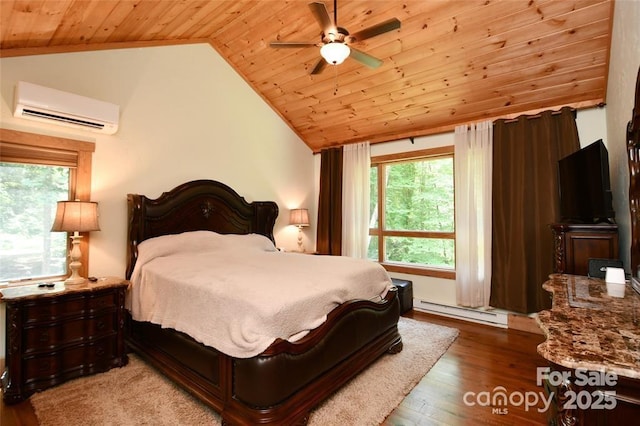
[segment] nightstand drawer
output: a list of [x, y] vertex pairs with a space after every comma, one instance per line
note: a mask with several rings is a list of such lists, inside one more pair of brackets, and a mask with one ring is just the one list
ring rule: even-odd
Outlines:
[[90, 318], [79, 318], [63, 322], [56, 326], [28, 328], [24, 329], [24, 345], [23, 349], [25, 354], [41, 350], [48, 350], [54, 346], [70, 344], [88, 339], [88, 335], [93, 339], [97, 339], [103, 336], [117, 332], [117, 320], [115, 310]]
[[112, 292], [109, 292], [105, 294], [101, 294], [93, 295], [87, 299], [87, 307], [90, 311], [94, 311], [108, 308], [115, 307], [117, 303], [116, 294]]
[[43, 303], [39, 301], [33, 301], [25, 304], [23, 311], [23, 320], [25, 324], [40, 322], [48, 322], [74, 314], [80, 313], [84, 310], [85, 302], [84, 298], [75, 296], [75, 297], [52, 301], [51, 303]]
[[116, 295], [111, 292], [104, 292], [88, 296], [78, 295], [66, 296], [46, 304], [36, 301], [26, 304], [23, 312], [25, 324], [44, 322], [48, 322], [88, 312], [96, 311], [109, 308], [115, 308], [117, 303]]
[[32, 382], [45, 381], [62, 377], [66, 379], [83, 375], [92, 372], [107, 370], [115, 364], [115, 355], [117, 351], [117, 338], [113, 336], [98, 340], [89, 344], [78, 345], [69, 347], [54, 353], [28, 358], [24, 362], [23, 383], [28, 387]]

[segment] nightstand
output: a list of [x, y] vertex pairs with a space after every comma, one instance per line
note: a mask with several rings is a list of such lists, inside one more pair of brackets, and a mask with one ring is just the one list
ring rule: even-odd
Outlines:
[[87, 281], [83, 284], [65, 288], [64, 283], [56, 283], [53, 288], [40, 287], [36, 285], [2, 289], [1, 301], [6, 303], [6, 366], [2, 378], [3, 398], [6, 404], [17, 403], [27, 398], [33, 393], [75, 378], [123, 366], [128, 362], [124, 341], [125, 303], [125, 291], [129, 283], [121, 278], [106, 277], [92, 283]]

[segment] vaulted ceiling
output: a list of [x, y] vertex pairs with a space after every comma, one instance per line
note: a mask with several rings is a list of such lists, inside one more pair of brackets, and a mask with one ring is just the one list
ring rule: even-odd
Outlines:
[[[401, 28], [355, 42], [351, 46], [384, 61], [374, 70], [351, 58], [338, 66], [328, 65], [318, 74], [310, 74], [320, 58], [318, 46], [285, 49], [269, 47], [272, 41], [299, 41], [321, 43], [322, 31], [306, 0], [281, 1], [115, 0], [1, 0], [0, 5], [0, 56], [5, 57], [37, 54], [208, 42], [315, 152], [330, 146], [363, 141], [381, 142], [453, 130], [454, 125], [501, 117], [512, 117], [567, 105], [582, 108], [605, 103], [613, 10], [613, 0], [338, 0], [337, 23], [353, 34], [395, 17], [401, 22]], [[334, 3], [325, 1], [330, 18], [334, 18]]]

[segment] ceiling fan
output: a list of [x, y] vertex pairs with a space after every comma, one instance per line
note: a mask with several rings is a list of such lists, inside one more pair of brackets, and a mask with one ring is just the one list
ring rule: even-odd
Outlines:
[[287, 48], [320, 47], [321, 58], [312, 70], [311, 74], [319, 74], [327, 64], [337, 65], [341, 63], [348, 57], [356, 60], [371, 68], [376, 68], [382, 64], [382, 60], [374, 57], [351, 46], [352, 43], [364, 40], [400, 28], [401, 24], [399, 20], [395, 18], [390, 19], [381, 23], [351, 34], [344, 28], [337, 26], [337, 0], [334, 0], [334, 17], [332, 21], [324, 3], [320, 2], [309, 3], [309, 8], [322, 29], [321, 41], [317, 43], [313, 42], [286, 42], [274, 41], [270, 43], [270, 47], [277, 48]]

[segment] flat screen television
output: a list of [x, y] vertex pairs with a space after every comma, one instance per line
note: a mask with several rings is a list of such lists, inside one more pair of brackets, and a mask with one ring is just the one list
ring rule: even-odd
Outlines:
[[572, 223], [614, 223], [615, 213], [613, 209], [609, 170], [608, 151], [601, 139], [559, 160], [558, 167], [558, 173], [560, 197], [560, 211], [563, 222]]

